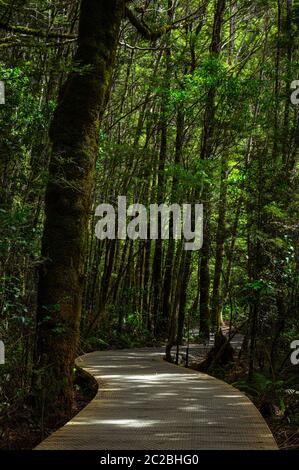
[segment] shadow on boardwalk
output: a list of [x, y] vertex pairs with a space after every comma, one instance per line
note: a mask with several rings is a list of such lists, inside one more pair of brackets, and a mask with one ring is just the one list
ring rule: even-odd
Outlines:
[[92, 402], [68, 423], [41, 443], [37, 448], [46, 450], [57, 449], [133, 450], [160, 450], [243, 449], [277, 449], [276, 443], [265, 421], [250, 400], [237, 390], [229, 385], [210, 376], [170, 364], [162, 360], [164, 350], [157, 348], [146, 348], [142, 349], [94, 352], [78, 358], [78, 364], [95, 377], [99, 384], [99, 392]]

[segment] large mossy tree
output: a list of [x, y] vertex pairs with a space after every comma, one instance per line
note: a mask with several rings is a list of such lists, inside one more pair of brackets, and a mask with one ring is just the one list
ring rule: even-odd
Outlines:
[[61, 90], [57, 107], [51, 126], [50, 133], [52, 148], [45, 202], [45, 222], [42, 243], [42, 256], [45, 260], [40, 267], [38, 292], [37, 335], [36, 344], [33, 392], [39, 406], [48, 418], [69, 415], [73, 398], [73, 368], [78, 342], [81, 315], [84, 265], [89, 218], [91, 210], [91, 199], [94, 183], [95, 162], [97, 157], [99, 129], [107, 92], [114, 63], [121, 22], [124, 14], [125, 0], [82, 0], [80, 13], [78, 49], [73, 62], [73, 68]]

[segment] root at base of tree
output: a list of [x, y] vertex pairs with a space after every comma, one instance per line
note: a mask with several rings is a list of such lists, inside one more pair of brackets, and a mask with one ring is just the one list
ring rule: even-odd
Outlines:
[[213, 348], [209, 352], [205, 360], [201, 362], [201, 363], [197, 365], [196, 370], [203, 372], [207, 372], [213, 367], [217, 365], [225, 366], [227, 364], [234, 361], [234, 349], [231, 345], [226, 336], [223, 335], [222, 330], [215, 336], [215, 344]]

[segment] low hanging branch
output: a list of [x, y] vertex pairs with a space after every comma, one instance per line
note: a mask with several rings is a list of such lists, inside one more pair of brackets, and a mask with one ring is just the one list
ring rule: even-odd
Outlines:
[[62, 47], [73, 43], [77, 40], [75, 39], [70, 39], [63, 41], [59, 42], [51, 41], [53, 42], [37, 43], [37, 42], [33, 44], [31, 42], [25, 41], [27, 42], [22, 42], [18, 39], [14, 38], [12, 38], [8, 41], [9, 40], [2, 42], [4, 43], [0, 43], [0, 49], [15, 47], [17, 46], [22, 47], [40, 48], [45, 47]]
[[120, 41], [119, 40], [119, 44], [122, 46], [131, 50], [149, 51], [159, 51], [163, 49], [162, 47], [145, 47], [133, 46], [127, 43]]
[[4, 30], [4, 31], [16, 34], [16, 33], [31, 36], [43, 38], [52, 38], [59, 39], [57, 38], [68, 39], [75, 39], [78, 37], [74, 34], [70, 33], [65, 33], [50, 31], [46, 31], [42, 29], [36, 29], [30, 28], [23, 26], [19, 26], [10, 25], [6, 23], [0, 22], [0, 29]]

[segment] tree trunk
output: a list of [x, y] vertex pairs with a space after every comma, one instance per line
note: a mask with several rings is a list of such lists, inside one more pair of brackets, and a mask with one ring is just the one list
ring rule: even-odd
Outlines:
[[[205, 220], [203, 245], [201, 250], [200, 271], [200, 330], [205, 336], [209, 336], [210, 310], [209, 302], [210, 298], [210, 271], [209, 267], [210, 251], [210, 214], [211, 210], [210, 195], [210, 189], [209, 184], [205, 184], [203, 190], [205, 196], [204, 205], [204, 218]], [[216, 87], [211, 86], [207, 95], [204, 118], [202, 140], [200, 156], [200, 160], [206, 160], [210, 158], [213, 151], [213, 146], [215, 127], [215, 109]], [[218, 0], [215, 11], [212, 38], [210, 46], [210, 54], [211, 58], [217, 58], [221, 49], [221, 36], [226, 0]]]
[[[170, 236], [165, 261], [165, 266], [163, 290], [163, 318], [166, 324], [169, 321], [171, 309], [171, 287], [173, 283], [173, 268], [175, 249], [175, 243], [173, 229], [173, 218], [171, 214], [170, 223]], [[184, 112], [181, 106], [177, 112], [176, 146], [175, 157], [174, 161], [177, 165], [181, 163], [183, 149], [184, 137]], [[178, 181], [176, 176], [174, 176], [171, 183], [171, 192], [170, 199], [171, 203], [174, 203], [176, 197]]]
[[220, 190], [218, 214], [218, 222], [216, 238], [216, 249], [215, 264], [213, 284], [213, 289], [211, 305], [211, 321], [214, 331], [217, 332], [220, 330], [221, 322], [221, 311], [220, 286], [224, 252], [224, 246], [226, 235], [226, 230], [225, 223], [226, 225], [227, 193], [227, 167], [226, 156], [224, 153], [222, 157]]
[[82, 295], [84, 260], [94, 178], [94, 169], [98, 148], [98, 133], [105, 100], [105, 96], [113, 67], [121, 22], [124, 10], [124, 0], [82, 0], [80, 14], [78, 48], [74, 61], [76, 69], [71, 72], [61, 91], [57, 107], [50, 131], [50, 136], [53, 144], [49, 171], [49, 180], [46, 191], [45, 212], [45, 225], [42, 244], [42, 256], [45, 260], [40, 270], [38, 293], [37, 333], [33, 385], [33, 393], [38, 408], [43, 411], [48, 421], [69, 415], [72, 405], [73, 393], [72, 389], [73, 367], [79, 335]]

